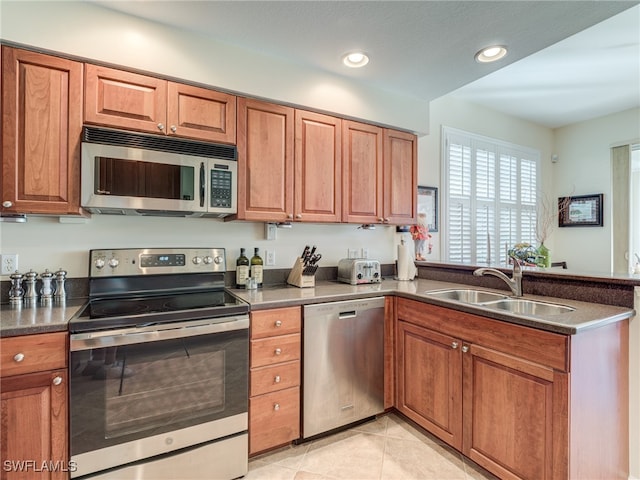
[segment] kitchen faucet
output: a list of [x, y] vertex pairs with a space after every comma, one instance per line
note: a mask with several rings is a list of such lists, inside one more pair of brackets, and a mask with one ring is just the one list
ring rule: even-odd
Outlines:
[[499, 270], [492, 268], [482, 268], [476, 269], [473, 273], [475, 276], [492, 275], [497, 277], [505, 281], [512, 291], [513, 296], [518, 297], [522, 297], [522, 271], [519, 259], [518, 259], [512, 254], [508, 255], [512, 258], [514, 267], [513, 268], [513, 273], [512, 278], [510, 278]]

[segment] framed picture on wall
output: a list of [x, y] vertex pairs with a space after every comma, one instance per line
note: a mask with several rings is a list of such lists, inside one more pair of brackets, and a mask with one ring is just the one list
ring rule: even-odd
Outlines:
[[603, 194], [588, 195], [567, 197], [561, 197], [558, 199], [559, 213], [558, 217], [559, 221], [559, 227], [592, 226], [603, 226]]
[[417, 214], [424, 213], [426, 214], [427, 226], [430, 232], [438, 232], [438, 191], [437, 187], [419, 186], [417, 188]]

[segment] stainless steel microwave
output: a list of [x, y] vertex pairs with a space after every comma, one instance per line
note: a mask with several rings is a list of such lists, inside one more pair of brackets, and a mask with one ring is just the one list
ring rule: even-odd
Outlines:
[[103, 214], [171, 216], [200, 216], [223, 217], [237, 212], [237, 162], [236, 147], [195, 141], [85, 126], [81, 150], [81, 204], [88, 212]]

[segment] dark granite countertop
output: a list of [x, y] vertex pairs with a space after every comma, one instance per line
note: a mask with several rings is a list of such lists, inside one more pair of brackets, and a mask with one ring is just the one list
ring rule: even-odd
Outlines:
[[497, 311], [484, 306], [434, 298], [424, 293], [433, 290], [460, 288], [469, 288], [485, 290], [507, 295], [506, 291], [446, 282], [422, 279], [416, 279], [412, 281], [399, 281], [385, 278], [382, 283], [378, 284], [356, 286], [330, 281], [317, 282], [314, 288], [302, 288], [286, 285], [267, 287], [256, 290], [231, 289], [231, 292], [251, 305], [251, 310], [257, 310], [317, 303], [350, 300], [385, 295], [394, 295], [512, 323], [563, 334], [575, 334], [588, 329], [627, 319], [635, 314], [634, 309], [543, 296], [525, 295], [526, 299], [555, 303], [572, 307], [574, 311], [557, 315], [542, 315], [534, 316]]
[[81, 299], [69, 300], [62, 304], [41, 305], [39, 302], [34, 306], [23, 306], [15, 307], [8, 304], [0, 305], [0, 336], [4, 337], [22, 335], [62, 331], [66, 331], [68, 327], [68, 322], [85, 304], [87, 300]]

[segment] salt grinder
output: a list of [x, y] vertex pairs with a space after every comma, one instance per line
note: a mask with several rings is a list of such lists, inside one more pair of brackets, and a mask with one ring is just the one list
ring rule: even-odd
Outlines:
[[32, 270], [24, 274], [25, 291], [24, 298], [25, 303], [35, 303], [37, 299], [36, 284], [37, 273]]
[[22, 287], [22, 283], [24, 275], [20, 273], [16, 269], [15, 273], [10, 275], [11, 285], [9, 292], [10, 305], [21, 305], [23, 300], [24, 292]]
[[55, 272], [55, 288], [54, 299], [57, 301], [63, 302], [66, 300], [65, 283], [67, 272], [61, 268]]
[[50, 302], [53, 298], [53, 287], [52, 282], [54, 274], [50, 272], [46, 268], [45, 272], [40, 274], [42, 282], [42, 286], [40, 291], [41, 295], [41, 300], [44, 304]]

